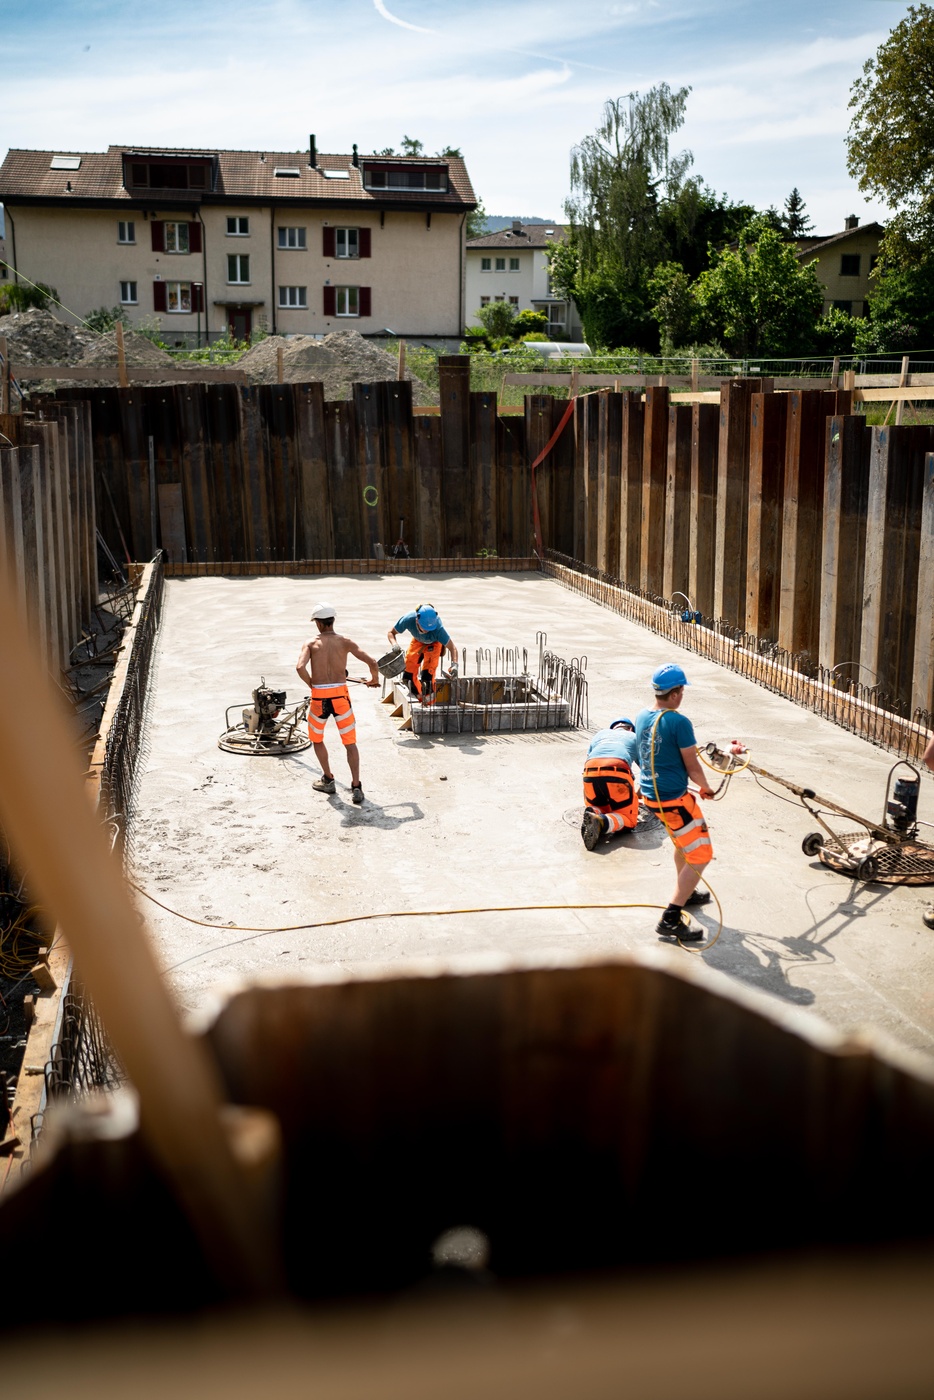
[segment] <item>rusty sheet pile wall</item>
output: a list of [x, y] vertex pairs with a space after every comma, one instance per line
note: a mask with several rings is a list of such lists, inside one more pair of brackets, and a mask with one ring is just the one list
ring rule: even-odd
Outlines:
[[71, 650], [90, 621], [98, 595], [95, 493], [89, 405], [80, 402], [49, 404], [43, 420], [19, 415], [0, 415], [0, 565], [5, 567], [49, 670], [55, 675], [68, 668]]

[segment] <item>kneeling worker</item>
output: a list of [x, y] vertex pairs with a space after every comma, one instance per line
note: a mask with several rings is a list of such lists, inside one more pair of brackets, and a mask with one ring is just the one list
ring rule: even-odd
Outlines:
[[407, 651], [403, 677], [412, 692], [424, 701], [430, 703], [434, 688], [434, 680], [444, 649], [449, 653], [452, 665], [457, 665], [458, 653], [436, 610], [430, 605], [420, 605], [415, 611], [403, 615], [387, 635], [391, 644], [396, 646], [398, 633], [408, 631], [413, 637]]
[[612, 722], [609, 728], [600, 730], [590, 743], [583, 773], [583, 784], [585, 807], [581, 833], [586, 850], [592, 851], [603, 836], [634, 828], [638, 820], [639, 797], [633, 779], [632, 764], [638, 761], [635, 727], [630, 719], [623, 717]]
[[322, 770], [322, 777], [312, 784], [314, 790], [334, 795], [336, 786], [323, 738], [328, 717], [335, 719], [351, 773], [353, 802], [359, 806], [364, 799], [360, 778], [359, 754], [356, 742], [355, 720], [346, 682], [346, 663], [348, 654], [352, 654], [369, 666], [371, 674], [366, 686], [379, 686], [377, 662], [349, 639], [334, 632], [335, 607], [327, 602], [315, 607], [312, 616], [319, 634], [303, 646], [296, 667], [297, 673], [310, 688], [311, 696], [308, 720], [309, 735]]
[[682, 918], [684, 909], [705, 904], [712, 898], [708, 892], [696, 888], [713, 853], [706, 821], [693, 793], [687, 789], [689, 779], [697, 785], [701, 798], [712, 798], [699, 761], [694, 731], [690, 720], [677, 712], [689, 683], [682, 668], [674, 663], [658, 668], [652, 678], [656, 707], [640, 711], [636, 725], [641, 794], [645, 805], [659, 817], [673, 841], [677, 881], [672, 898], [656, 928], [660, 937], [688, 942], [701, 941], [705, 933]]

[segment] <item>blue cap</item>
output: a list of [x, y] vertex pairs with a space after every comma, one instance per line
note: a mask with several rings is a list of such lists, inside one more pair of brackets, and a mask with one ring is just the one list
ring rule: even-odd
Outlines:
[[625, 726], [634, 731], [635, 730], [635, 726], [632, 720], [626, 717], [622, 717], [613, 721], [610, 725], [610, 730], [621, 726]]
[[689, 685], [685, 672], [680, 666], [674, 663], [669, 663], [662, 666], [655, 671], [652, 677], [653, 688], [656, 694], [664, 694], [676, 688]]
[[440, 618], [438, 612], [432, 607], [427, 605], [416, 609], [416, 622], [420, 630], [427, 632], [436, 629], [440, 624]]

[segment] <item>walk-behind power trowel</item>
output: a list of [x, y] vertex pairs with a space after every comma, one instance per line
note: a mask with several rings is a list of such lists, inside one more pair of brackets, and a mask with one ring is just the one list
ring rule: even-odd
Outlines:
[[[709, 743], [703, 751], [710, 767], [724, 775], [721, 786], [737, 773], [746, 770], [793, 793], [822, 829], [807, 834], [802, 843], [804, 855], [818, 858], [831, 869], [853, 876], [859, 881], [914, 885], [934, 885], [934, 846], [917, 839], [919, 823], [917, 815], [921, 773], [914, 765], [901, 759], [889, 770], [881, 822], [876, 822], [854, 813], [808, 788], [797, 785], [752, 763], [738, 744], [729, 752]], [[833, 829], [824, 818], [829, 813], [861, 828], [841, 833]]]
[[[225, 712], [226, 731], [218, 738], [218, 746], [225, 751], [253, 756], [279, 756], [298, 753], [308, 748], [310, 743], [305, 726], [307, 714], [308, 697], [292, 708], [286, 710], [286, 691], [268, 688], [262, 676], [260, 684], [252, 693], [252, 707], [229, 706]], [[230, 714], [241, 707], [241, 720], [231, 726]]]

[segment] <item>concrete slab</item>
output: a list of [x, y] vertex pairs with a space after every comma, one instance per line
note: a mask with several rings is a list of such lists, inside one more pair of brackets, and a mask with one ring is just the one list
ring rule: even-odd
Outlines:
[[[742, 737], [757, 763], [879, 819], [891, 757], [791, 703], [689, 654], [534, 573], [517, 575], [170, 580], [155, 667], [144, 764], [130, 841], [131, 870], [139, 883], [168, 906], [216, 927], [194, 927], [142, 901], [149, 926], [182, 1004], [202, 1008], [215, 987], [246, 976], [299, 973], [316, 964], [335, 966], [488, 951], [598, 953], [654, 945], [655, 909], [565, 910], [400, 918], [393, 912], [544, 903], [575, 906], [616, 900], [665, 905], [673, 885], [671, 852], [661, 829], [607, 843], [587, 854], [580, 839], [581, 771], [588, 740], [586, 732], [421, 737], [399, 732], [375, 691], [353, 688], [366, 806], [351, 806], [348, 773], [333, 724], [327, 735], [339, 792], [330, 798], [311, 791], [318, 770], [312, 750], [288, 759], [249, 759], [217, 749], [226, 706], [246, 702], [260, 678], [301, 698], [293, 666], [319, 596], [336, 602], [339, 628], [376, 656], [384, 652], [388, 626], [413, 605], [431, 600], [474, 671], [473, 648], [520, 645], [535, 655], [538, 629], [559, 655], [587, 657], [592, 730], [650, 703], [648, 677], [663, 660], [678, 659], [693, 681], [685, 708], [702, 742]], [[768, 795], [746, 773], [734, 779], [724, 800], [706, 806], [716, 857], [710, 877], [725, 910], [723, 935], [704, 960], [742, 982], [821, 1015], [839, 1028], [875, 1027], [934, 1055], [934, 937], [920, 921], [934, 890], [859, 885], [803, 856], [799, 844], [814, 822], [795, 802]], [[231, 926], [296, 924], [366, 914], [367, 922], [255, 936]], [[934, 788], [929, 774], [922, 784], [920, 817], [934, 821]]]

